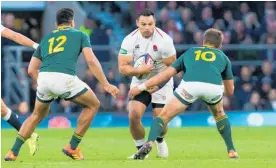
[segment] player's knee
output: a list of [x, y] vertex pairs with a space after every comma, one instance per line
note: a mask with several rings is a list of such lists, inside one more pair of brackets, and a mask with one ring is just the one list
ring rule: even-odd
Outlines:
[[217, 110], [214, 114], [214, 116], [215, 118], [220, 117], [225, 115], [225, 113], [223, 109], [221, 109]]
[[1, 107], [1, 116], [2, 118], [6, 116], [7, 114], [7, 110], [5, 108]]
[[100, 101], [97, 99], [94, 106], [95, 106], [95, 108], [99, 109], [100, 107]]
[[134, 110], [130, 110], [129, 113], [128, 118], [129, 116], [130, 123], [139, 122], [140, 122], [142, 117], [140, 113], [135, 109]]
[[7, 111], [7, 107], [2, 105], [1, 108], [1, 117], [2, 117], [6, 116], [8, 109]]
[[34, 111], [31, 116], [33, 121], [37, 123], [39, 123], [43, 120], [44, 116], [39, 113], [35, 111]]
[[100, 107], [100, 102], [97, 98], [95, 101], [88, 103], [85, 104], [87, 105], [83, 105], [83, 108], [87, 108], [87, 109], [95, 111], [96, 110], [97, 111]]

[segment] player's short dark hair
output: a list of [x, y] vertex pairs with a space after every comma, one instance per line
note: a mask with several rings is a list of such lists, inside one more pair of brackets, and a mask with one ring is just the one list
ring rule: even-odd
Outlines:
[[154, 12], [152, 10], [145, 8], [147, 9], [142, 10], [137, 16], [137, 21], [140, 17], [141, 16], [153, 16], [154, 18]]
[[56, 14], [56, 19], [57, 25], [68, 24], [69, 22], [69, 21], [73, 20], [74, 16], [74, 11], [72, 9], [68, 8], [63, 8], [59, 10], [58, 10]]
[[220, 30], [212, 28], [211, 28], [207, 30], [206, 30], [204, 34], [204, 43], [208, 44], [213, 45], [217, 48], [222, 44], [223, 38], [223, 34]]

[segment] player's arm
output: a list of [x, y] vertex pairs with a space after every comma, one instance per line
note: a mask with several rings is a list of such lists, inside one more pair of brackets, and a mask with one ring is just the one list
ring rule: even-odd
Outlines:
[[131, 37], [127, 36], [123, 41], [121, 47], [118, 57], [118, 68], [120, 73], [127, 76], [136, 76], [141, 74], [145, 74], [150, 72], [153, 70], [153, 66], [151, 65], [143, 65], [138, 68], [134, 68], [132, 64], [133, 60], [133, 39], [132, 41]]
[[176, 60], [173, 64], [164, 71], [151, 78], [142, 84], [135, 87], [130, 90], [129, 95], [131, 97], [133, 97], [141, 93], [141, 92], [158, 85], [166, 81], [167, 81], [176, 74], [181, 71], [185, 70], [184, 64], [183, 61], [183, 55]]
[[162, 51], [162, 60], [165, 65], [169, 66], [175, 62], [176, 58], [176, 50], [174, 46], [173, 41], [171, 38], [167, 37], [163, 44]]
[[111, 85], [106, 78], [101, 65], [96, 57], [93, 52], [91, 46], [89, 39], [87, 35], [83, 33], [82, 36], [82, 43], [81, 41], [82, 52], [87, 63], [89, 68], [93, 74], [103, 86], [105, 90], [109, 93], [114, 97], [116, 97], [119, 91], [116, 86]]
[[82, 52], [86, 61], [88, 65], [88, 67], [96, 78], [97, 78], [102, 85], [105, 86], [109, 84], [109, 82], [108, 82], [104, 73], [101, 65], [90, 47], [86, 47], [82, 49]]
[[124, 75], [129, 76], [134, 76], [142, 74], [140, 69], [139, 68], [135, 68], [132, 66], [133, 56], [127, 56], [119, 54], [118, 58], [118, 62], [119, 72]]
[[223, 80], [224, 88], [224, 93], [229, 96], [230, 96], [234, 94], [234, 80]]
[[177, 74], [177, 73], [176, 69], [172, 67], [169, 67], [164, 71], [151, 78], [144, 83], [144, 86], [145, 90], [154, 86], [158, 86], [163, 83], [165, 82], [169, 82], [167, 81], [176, 74]]
[[234, 91], [234, 83], [232, 70], [232, 66], [230, 61], [227, 57], [227, 63], [225, 69], [221, 74], [223, 80], [224, 88], [224, 92], [225, 94], [230, 96], [233, 95]]
[[[135, 96], [139, 94], [143, 91], [147, 90], [151, 90], [151, 88], [155, 87], [164, 82], [167, 82], [170, 78], [176, 74], [177, 74], [177, 70], [176, 69], [172, 67], [169, 67], [164, 71], [151, 78], [144, 83], [135, 87], [131, 88], [131, 90], [129, 92], [129, 97], [133, 98]], [[152, 89], [155, 90], [151, 92], [151, 93], [156, 91], [156, 89]]]
[[175, 62], [176, 58], [176, 54], [175, 54], [171, 55], [171, 56], [167, 58], [163, 58], [162, 60], [164, 64], [168, 66], [168, 67]]
[[105, 90], [109, 93], [114, 97], [116, 97], [119, 91], [118, 90], [116, 87], [110, 84], [109, 83], [104, 73], [101, 65], [90, 47], [86, 47], [82, 49], [82, 52], [84, 56], [89, 68], [93, 74], [103, 86]]
[[37, 83], [38, 73], [39, 75], [39, 70], [41, 66], [42, 62], [41, 59], [42, 61], [41, 54], [41, 50], [39, 46], [36, 51], [34, 53], [31, 59], [28, 69], [28, 73], [36, 84]]
[[39, 45], [27, 37], [21, 34], [11, 30], [8, 28], [4, 28], [3, 26], [3, 29], [1, 33], [1, 36], [9, 39], [14, 41], [19, 44], [26, 46], [33, 47], [31, 48], [37, 49], [38, 46]]

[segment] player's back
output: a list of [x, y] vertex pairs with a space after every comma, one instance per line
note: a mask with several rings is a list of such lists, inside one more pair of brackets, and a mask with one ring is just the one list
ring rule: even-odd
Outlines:
[[205, 47], [194, 47], [185, 52], [182, 57], [184, 64], [184, 71], [185, 73], [183, 79], [187, 82], [191, 81], [195, 81], [221, 85], [222, 83], [224, 73], [227, 69], [226, 66], [231, 63], [230, 62], [226, 55], [220, 50], [213, 48], [203, 46]]
[[70, 27], [59, 27], [58, 29], [53, 31], [49, 34], [43, 38], [38, 49], [39, 51], [33, 56], [36, 56], [42, 60], [42, 66], [39, 72], [56, 72], [65, 73], [71, 75], [75, 75], [75, 70], [78, 57], [84, 47], [90, 47], [90, 42], [86, 34]]

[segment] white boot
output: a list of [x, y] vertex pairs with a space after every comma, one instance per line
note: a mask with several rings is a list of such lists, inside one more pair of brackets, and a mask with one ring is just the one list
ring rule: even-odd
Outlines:
[[159, 143], [156, 141], [155, 141], [157, 148], [157, 156], [163, 158], [167, 158], [169, 154], [168, 149], [168, 148], [167, 144], [165, 140], [162, 141], [164, 142]]

